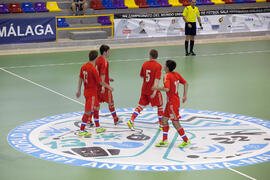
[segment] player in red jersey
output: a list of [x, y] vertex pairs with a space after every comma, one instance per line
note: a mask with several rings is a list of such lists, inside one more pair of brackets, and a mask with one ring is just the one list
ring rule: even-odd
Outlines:
[[[76, 95], [78, 99], [81, 95], [81, 90], [82, 82], [84, 85], [85, 107], [85, 111], [83, 116], [82, 119], [82, 123], [80, 129], [79, 136], [90, 136], [91, 134], [86, 131], [85, 128], [86, 124], [91, 118], [92, 115], [94, 110], [99, 106], [99, 103], [97, 95], [97, 91], [98, 85], [100, 85], [104, 86], [112, 91], [113, 89], [112, 87], [107, 84], [103, 82], [102, 82], [94, 65], [95, 65], [96, 60], [98, 55], [98, 51], [90, 51], [89, 56], [89, 62], [85, 63], [81, 68], [79, 78], [78, 85], [78, 89]], [[99, 119], [95, 120], [96, 130], [97, 133], [104, 132], [105, 130], [106, 129], [100, 127], [99, 120], [97, 120]]]
[[152, 90], [153, 85], [154, 86], [158, 86], [159, 81], [161, 77], [161, 73], [162, 67], [156, 60], [158, 57], [158, 51], [154, 49], [152, 49], [149, 54], [150, 56], [150, 60], [145, 62], [141, 68], [140, 77], [143, 78], [143, 83], [141, 91], [141, 96], [139, 101], [139, 105], [135, 110], [132, 115], [131, 119], [127, 122], [128, 127], [132, 130], [134, 130], [134, 123], [135, 119], [140, 113], [144, 108], [146, 106], [150, 103], [151, 103], [152, 107], [157, 107], [157, 112], [159, 120], [160, 128], [161, 129], [162, 122], [161, 121], [163, 113], [163, 109], [162, 106], [163, 104], [162, 95], [160, 91]]
[[[102, 81], [108, 84], [110, 84], [110, 82], [114, 81], [114, 79], [109, 77], [109, 63], [106, 58], [108, 58], [110, 54], [110, 47], [107, 45], [101, 45], [100, 48], [100, 52], [101, 56], [99, 56], [96, 62], [96, 68]], [[106, 102], [108, 105], [108, 107], [114, 120], [114, 124], [116, 125], [120, 122], [116, 112], [115, 109], [114, 102], [111, 90], [100, 85], [98, 87], [98, 94], [99, 102], [101, 103]], [[96, 113], [94, 110], [94, 119], [98, 118]]]
[[169, 127], [168, 120], [171, 119], [173, 125], [177, 131], [180, 136], [182, 137], [183, 141], [178, 147], [182, 148], [191, 144], [189, 140], [185, 134], [185, 132], [182, 126], [180, 125], [179, 120], [181, 117], [179, 114], [180, 102], [180, 98], [178, 94], [178, 91], [179, 83], [184, 85], [184, 90], [182, 100], [183, 103], [185, 103], [187, 99], [188, 84], [184, 78], [177, 72], [173, 72], [176, 66], [176, 65], [175, 61], [169, 60], [167, 60], [163, 70], [167, 73], [164, 77], [164, 87], [160, 87], [156, 86], [152, 88], [155, 90], [165, 91], [167, 95], [167, 102], [166, 106], [162, 120], [163, 128], [162, 126], [163, 132], [163, 140], [157, 144], [155, 145], [158, 147], [164, 146], [168, 146], [168, 141], [167, 143]]

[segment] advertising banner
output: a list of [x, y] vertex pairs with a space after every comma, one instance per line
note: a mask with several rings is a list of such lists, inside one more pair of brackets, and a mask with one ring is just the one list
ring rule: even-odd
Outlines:
[[0, 19], [0, 44], [26, 43], [40, 42], [55, 41], [56, 39], [56, 32], [55, 17], [46, 17], [44, 18], [27, 18], [5, 19]]
[[[129, 38], [156, 37], [179, 36], [185, 36], [185, 23], [182, 17], [182, 13], [177, 13], [169, 13], [147, 14], [119, 14], [115, 16], [114, 29], [116, 39]], [[253, 9], [247, 14], [248, 10], [228, 10], [206, 11], [201, 12], [201, 18], [204, 29], [197, 29], [197, 35], [204, 34], [204, 35], [211, 34], [243, 32], [270, 31], [270, 14], [267, 7], [267, 9]], [[199, 27], [198, 23], [196, 27]], [[257, 12], [259, 13], [252, 13]]]

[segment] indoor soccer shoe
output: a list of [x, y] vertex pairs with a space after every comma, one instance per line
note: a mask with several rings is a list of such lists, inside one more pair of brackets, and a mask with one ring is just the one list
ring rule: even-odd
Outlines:
[[132, 131], [136, 130], [134, 128], [134, 122], [133, 124], [131, 120], [130, 119], [127, 123], [127, 124], [130, 130], [131, 129]]
[[196, 55], [192, 50], [189, 54], [192, 56], [196, 56]]
[[90, 133], [86, 131], [80, 131], [78, 135], [81, 136], [85, 136], [83, 137], [87, 136], [91, 136], [91, 133]]
[[161, 141], [154, 146], [159, 147], [167, 147], [168, 146], [168, 142], [164, 141]]
[[96, 131], [96, 133], [101, 133], [106, 131], [106, 129], [104, 128], [97, 128]]
[[190, 141], [186, 142], [183, 141], [182, 144], [178, 145], [179, 148], [183, 148], [191, 144], [191, 142]]

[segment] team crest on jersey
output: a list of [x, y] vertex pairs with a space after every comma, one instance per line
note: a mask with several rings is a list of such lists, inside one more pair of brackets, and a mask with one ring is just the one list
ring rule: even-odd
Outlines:
[[79, 166], [96, 168], [141, 171], [175, 171], [204, 170], [237, 167], [270, 161], [270, 122], [258, 118], [228, 113], [186, 109], [182, 109], [180, 113], [183, 116], [180, 122], [184, 128], [188, 137], [192, 144], [184, 148], [176, 147], [183, 141], [171, 124], [168, 136], [168, 147], [155, 147], [155, 144], [162, 140], [162, 131], [158, 129], [158, 122], [156, 113], [156, 109], [148, 108], [139, 115], [135, 121], [135, 131], [130, 131], [125, 123], [131, 116], [133, 109], [117, 109], [118, 115], [125, 121], [121, 124], [114, 126], [112, 117], [108, 111], [100, 110], [100, 123], [102, 127], [106, 128], [106, 132], [102, 133], [96, 133], [94, 128], [87, 127], [87, 131], [92, 133], [91, 137], [79, 137], [78, 134], [81, 121], [82, 112], [77, 112], [58, 115], [43, 118], [32, 121], [19, 126], [11, 131], [8, 136], [8, 142], [16, 149], [35, 157], [56, 162]]

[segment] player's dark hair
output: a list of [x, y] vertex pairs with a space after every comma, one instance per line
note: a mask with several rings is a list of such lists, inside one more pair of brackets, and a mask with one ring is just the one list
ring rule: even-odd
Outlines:
[[152, 49], [149, 54], [150, 54], [150, 55], [153, 59], [157, 59], [158, 57], [158, 51], [154, 49]]
[[101, 45], [99, 51], [100, 49], [100, 54], [103, 55], [103, 53], [108, 51], [110, 48], [108, 45]]
[[172, 72], [176, 67], [176, 62], [172, 60], [167, 60], [166, 62], [166, 66], [167, 66], [170, 72]]
[[94, 61], [98, 56], [98, 52], [95, 50], [93, 50], [89, 52], [89, 61]]

